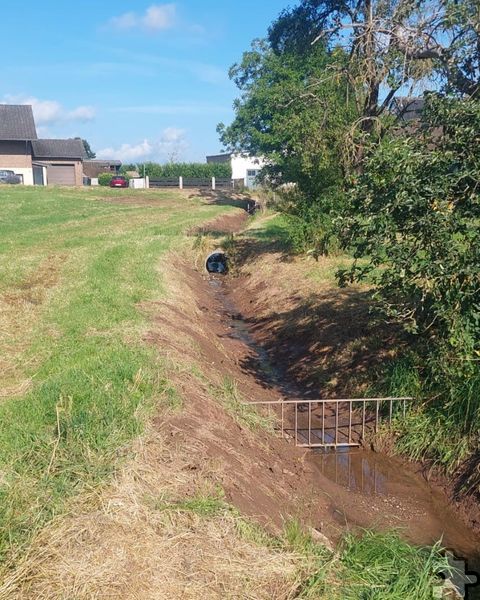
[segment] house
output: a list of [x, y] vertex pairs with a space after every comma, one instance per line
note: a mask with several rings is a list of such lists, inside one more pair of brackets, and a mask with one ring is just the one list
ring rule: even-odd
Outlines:
[[425, 100], [421, 97], [399, 97], [394, 100], [392, 108], [392, 112], [398, 118], [400, 123], [420, 122], [422, 120], [423, 112], [425, 108]]
[[0, 104], [0, 168], [12, 170], [17, 174], [21, 176], [25, 185], [33, 185], [34, 181], [33, 175], [32, 154], [32, 141], [37, 140], [37, 134], [31, 106], [21, 105], [10, 105]]
[[119, 173], [122, 162], [118, 160], [90, 159], [83, 160], [83, 171], [85, 176], [91, 178], [97, 178], [101, 173], [110, 172], [114, 174]]
[[[82, 140], [77, 138], [73, 139], [38, 139], [31, 142], [32, 146], [33, 158], [32, 164], [35, 170], [35, 183], [38, 185], [55, 185], [78, 186], [83, 185], [83, 163], [85, 156], [85, 151]], [[43, 171], [40, 176], [40, 169]]]
[[257, 177], [261, 169], [266, 164], [264, 159], [256, 157], [251, 157], [233, 153], [224, 153], [222, 154], [212, 155], [206, 156], [207, 163], [230, 163], [232, 171], [232, 179], [236, 182], [242, 183], [245, 187], [254, 188], [257, 182]]
[[32, 108], [28, 105], [16, 105], [0, 104], [0, 169], [9, 169], [20, 175], [25, 185], [58, 185], [79, 186], [83, 185], [85, 150], [81, 139], [38, 139]]

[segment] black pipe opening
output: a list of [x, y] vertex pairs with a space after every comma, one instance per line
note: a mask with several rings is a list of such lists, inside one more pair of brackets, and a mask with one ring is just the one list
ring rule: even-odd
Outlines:
[[228, 260], [226, 254], [222, 251], [217, 250], [209, 255], [206, 260], [205, 266], [208, 273], [212, 273], [221, 274], [226, 274], [228, 271]]

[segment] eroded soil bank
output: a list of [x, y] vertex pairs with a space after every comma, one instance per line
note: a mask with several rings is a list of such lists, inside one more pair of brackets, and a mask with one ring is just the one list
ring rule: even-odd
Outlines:
[[[275, 247], [246, 234], [236, 242], [237, 274], [226, 278], [209, 278], [204, 276], [194, 284], [205, 313], [214, 317], [210, 327], [217, 332], [234, 368], [230, 373], [239, 383], [239, 387], [245, 399], [260, 400], [287, 398], [310, 398], [361, 393], [372, 364], [379, 364], [390, 351], [395, 340], [395, 332], [383, 331], [378, 324], [369, 322], [364, 290], [340, 290], [329, 284], [318, 286], [310, 281], [302, 281], [302, 271]], [[431, 544], [440, 539], [459, 556], [468, 557], [471, 565], [479, 566], [478, 507], [467, 503], [455, 506], [444, 487], [426, 479], [421, 465], [406, 464], [397, 458], [363, 450], [348, 452], [307, 452], [302, 459], [306, 471], [297, 472], [296, 491], [310, 486], [320, 505], [323, 499], [328, 499], [327, 514], [317, 513], [322, 522], [333, 519], [341, 527], [399, 528], [407, 539], [416, 544]], [[298, 450], [289, 446], [293, 457]]]

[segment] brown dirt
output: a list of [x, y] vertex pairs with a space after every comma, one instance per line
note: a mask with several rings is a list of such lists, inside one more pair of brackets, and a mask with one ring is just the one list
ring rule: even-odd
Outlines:
[[[440, 489], [431, 488], [412, 470], [399, 474], [403, 466], [399, 460], [388, 460], [384, 465], [380, 456], [375, 459], [382, 475], [390, 478], [385, 494], [376, 495], [353, 493], [332, 479], [316, 454], [307, 452], [261, 431], [253, 434], [220, 408], [208, 392], [201, 393], [198, 381], [193, 382], [197, 394], [190, 393], [183, 373], [182, 378], [185, 401], [185, 409], [172, 422], [181, 433], [183, 444], [190, 438], [200, 442], [204, 450], [198, 457], [200, 464], [208, 456], [218, 457], [220, 480], [228, 499], [244, 513], [276, 531], [290, 517], [298, 517], [303, 523], [321, 529], [330, 539], [337, 540], [347, 527], [403, 528], [405, 537], [413, 542], [423, 544], [433, 543], [441, 534], [444, 520], [453, 522], [454, 518], [446, 508], [446, 499]], [[234, 379], [244, 400], [278, 400], [282, 392], [260, 376], [252, 377], [253, 367], [257, 360], [255, 352], [234, 336], [228, 325], [228, 318], [207, 278], [185, 265], [181, 279], [187, 285], [181, 297], [193, 293], [197, 307], [195, 318], [187, 318], [187, 313], [175, 307], [171, 312], [162, 307], [160, 322], [164, 328], [167, 322], [173, 331], [178, 330], [179, 315], [183, 317], [181, 333], [194, 342], [192, 351], [184, 344], [182, 353], [190, 360], [196, 359], [209, 380], [218, 383], [225, 377]], [[465, 554], [473, 554], [476, 546], [466, 530], [457, 533], [455, 524], [445, 529], [450, 545], [459, 545]], [[363, 469], [354, 463], [352, 469]]]
[[191, 235], [203, 234], [213, 236], [215, 236], [215, 234], [224, 235], [237, 232], [243, 228], [248, 218], [248, 213], [245, 211], [237, 211], [233, 214], [227, 215], [222, 215], [205, 225], [195, 228], [190, 231]]

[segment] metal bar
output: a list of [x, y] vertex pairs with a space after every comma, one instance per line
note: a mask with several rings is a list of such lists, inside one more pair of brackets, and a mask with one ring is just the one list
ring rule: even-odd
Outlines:
[[319, 404], [323, 403], [346, 402], [351, 402], [363, 403], [381, 401], [402, 401], [413, 400], [413, 397], [386, 397], [382, 398], [348, 398], [316, 399], [292, 399], [280, 401], [256, 401], [246, 402], [246, 404], [257, 405], [277, 404], [281, 404], [282, 402], [290, 404]]
[[336, 404], [335, 415], [335, 445], [338, 445], [338, 417], [339, 403], [337, 400]]
[[286, 437], [285, 436], [284, 429], [284, 403], [282, 400], [281, 415], [281, 420], [282, 438]]
[[379, 416], [379, 401], [377, 401], [376, 404], [376, 408], [375, 425], [375, 432], [376, 434], [378, 430]]
[[322, 444], [326, 443], [325, 442], [325, 403], [322, 403]]
[[362, 423], [362, 440], [364, 439], [365, 435], [365, 429], [366, 411], [366, 406], [367, 405], [363, 404], [363, 408]]
[[352, 429], [352, 417], [353, 405], [353, 401], [350, 401], [349, 406], [349, 430], [348, 439], [349, 443], [351, 443]]
[[300, 448], [317, 448], [338, 447], [359, 447], [359, 444], [354, 442], [350, 443], [338, 442], [340, 443], [336, 444], [333, 442], [328, 442], [324, 444], [319, 443], [319, 444], [312, 443], [311, 445], [299, 443], [298, 446]]
[[403, 403], [403, 418], [405, 418], [406, 414], [406, 401], [404, 398]]
[[390, 425], [392, 421], [393, 405], [393, 401], [394, 400], [390, 399], [389, 410], [389, 421]]
[[296, 403], [295, 408], [295, 445], [298, 446], [298, 406]]
[[309, 404], [308, 411], [308, 442], [310, 446], [311, 444], [311, 412], [312, 406], [313, 405]]

